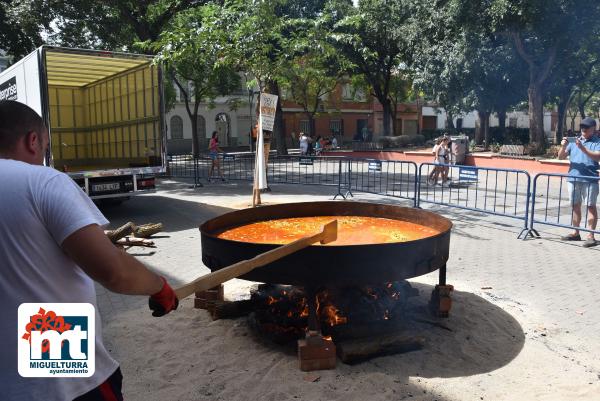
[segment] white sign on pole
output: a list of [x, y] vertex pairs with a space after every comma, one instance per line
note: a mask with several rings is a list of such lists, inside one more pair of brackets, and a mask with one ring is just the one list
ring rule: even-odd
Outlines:
[[260, 98], [260, 112], [262, 125], [263, 129], [269, 131], [273, 131], [275, 117], [278, 98], [278, 96], [270, 94], [261, 93]]
[[[264, 189], [268, 188], [266, 173], [266, 163], [264, 151], [264, 140], [263, 129], [266, 129], [263, 124], [264, 120], [263, 109], [263, 98], [266, 96], [271, 96], [275, 98], [275, 104], [276, 106], [277, 96], [261, 93], [260, 98], [260, 103], [258, 125], [257, 140], [255, 174], [255, 189]], [[271, 120], [271, 124], [273, 123], [274, 119], [274, 112]], [[264, 111], [270, 109], [269, 107], [265, 107]], [[272, 124], [271, 129], [272, 131]]]

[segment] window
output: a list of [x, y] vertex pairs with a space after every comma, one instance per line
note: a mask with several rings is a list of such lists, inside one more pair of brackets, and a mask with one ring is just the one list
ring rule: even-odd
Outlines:
[[516, 117], [513, 117], [509, 118], [509, 127], [514, 128], [518, 127], [517, 126], [518, 119]]
[[330, 120], [330, 132], [334, 135], [338, 135], [343, 134], [342, 127], [342, 120]]
[[172, 139], [176, 140], [183, 139], [183, 121], [181, 117], [176, 115], [170, 119], [171, 136], [171, 140]]
[[367, 97], [365, 91], [361, 88], [357, 88], [354, 94], [354, 100], [358, 102], [365, 102], [367, 101]]
[[310, 125], [309, 120], [300, 120], [299, 124], [299, 128], [300, 132], [303, 132], [310, 135], [312, 134], [310, 131]]
[[197, 132], [198, 138], [203, 139], [201, 138], [206, 138], [206, 123], [205, 119], [202, 115], [198, 115], [197, 122]]
[[342, 99], [347, 101], [349, 100], [353, 100], [353, 93], [352, 88], [350, 84], [343, 84], [342, 87]]

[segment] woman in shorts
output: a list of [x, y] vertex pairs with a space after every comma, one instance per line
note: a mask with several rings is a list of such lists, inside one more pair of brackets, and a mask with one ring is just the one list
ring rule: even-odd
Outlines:
[[434, 157], [433, 163], [434, 167], [428, 177], [428, 185], [436, 185], [440, 174], [442, 175], [442, 185], [448, 181], [448, 174], [449, 170], [447, 166], [445, 166], [449, 161], [450, 150], [448, 146], [450, 141], [449, 137], [445, 136], [437, 139], [435, 145], [432, 150]]
[[209, 144], [209, 156], [212, 162], [208, 177], [208, 181], [210, 182], [213, 172], [216, 166], [218, 174], [222, 181], [225, 181], [220, 166], [218, 155], [218, 153], [224, 151], [217, 145], [219, 144], [217, 131], [213, 131]]

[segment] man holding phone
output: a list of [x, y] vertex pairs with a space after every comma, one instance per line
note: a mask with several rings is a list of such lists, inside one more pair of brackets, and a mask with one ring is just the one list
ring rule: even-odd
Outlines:
[[[597, 121], [588, 116], [582, 120], [580, 125], [581, 131], [581, 136], [577, 138], [563, 138], [558, 155], [558, 159], [564, 159], [569, 156], [570, 165], [568, 183], [570, 198], [573, 209], [572, 226], [579, 227], [581, 222], [581, 205], [585, 200], [588, 213], [588, 229], [595, 230], [598, 218], [596, 205], [599, 189], [598, 180], [591, 177], [597, 177], [598, 173], [600, 157], [600, 138], [594, 134]], [[573, 233], [560, 238], [565, 241], [580, 241], [581, 237], [578, 228]], [[583, 244], [584, 247], [591, 247], [597, 245], [593, 232], [590, 232]]]

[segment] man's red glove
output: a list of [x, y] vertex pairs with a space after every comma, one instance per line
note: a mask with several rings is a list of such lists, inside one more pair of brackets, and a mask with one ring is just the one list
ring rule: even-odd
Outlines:
[[174, 291], [169, 285], [164, 277], [161, 278], [163, 282], [163, 286], [161, 290], [157, 293], [150, 296], [149, 301], [149, 308], [153, 311], [152, 315], [156, 317], [162, 316], [168, 313], [173, 310], [177, 309], [179, 302]]

